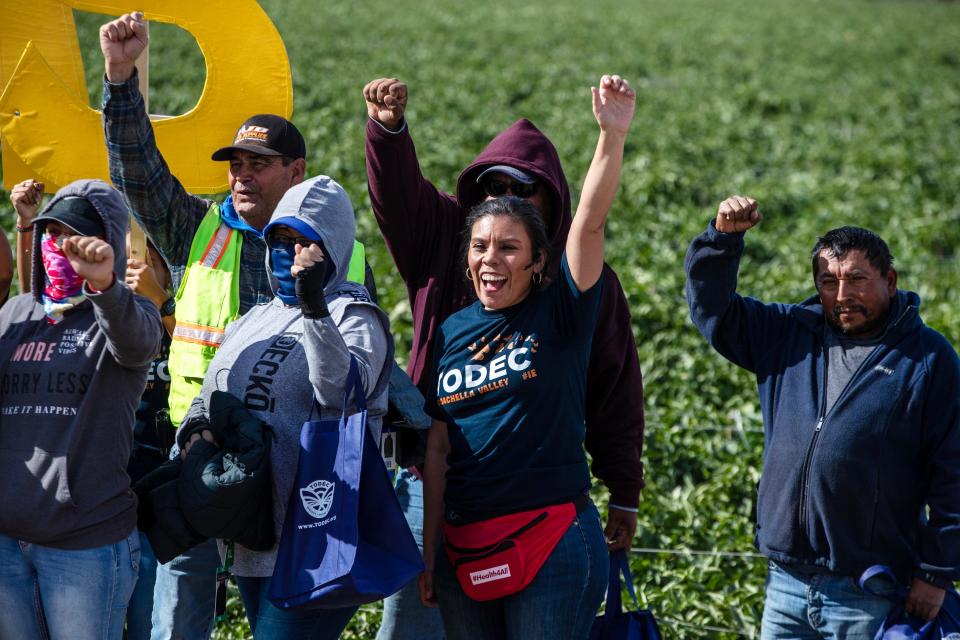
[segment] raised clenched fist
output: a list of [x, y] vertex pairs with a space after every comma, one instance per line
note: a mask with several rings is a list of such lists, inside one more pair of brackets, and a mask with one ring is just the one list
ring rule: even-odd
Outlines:
[[27, 228], [32, 224], [40, 205], [43, 196], [44, 184], [32, 179], [27, 179], [15, 185], [11, 191], [10, 196], [11, 202], [17, 214], [17, 223], [20, 228]]
[[103, 239], [93, 236], [70, 236], [63, 240], [62, 250], [76, 273], [87, 282], [89, 286], [96, 290], [101, 291], [105, 290], [113, 284], [114, 278], [114, 252], [112, 246]]
[[367, 107], [369, 117], [377, 121], [390, 130], [398, 130], [403, 120], [408, 98], [407, 85], [394, 78], [380, 78], [370, 82], [364, 87], [363, 92]]
[[731, 233], [744, 232], [755, 226], [762, 220], [762, 216], [758, 209], [758, 203], [752, 198], [734, 195], [723, 201], [719, 206], [715, 224], [716, 229], [723, 233]]
[[591, 87], [593, 99], [593, 111], [600, 128], [605, 132], [626, 135], [632, 122], [635, 108], [636, 94], [630, 87], [626, 80], [618, 75], [603, 75], [600, 80], [599, 87]]
[[123, 16], [105, 24], [100, 29], [100, 44], [104, 57], [106, 74], [108, 81], [115, 83], [125, 82], [133, 75], [136, 61], [148, 44], [147, 30], [143, 18], [143, 13], [135, 12]]

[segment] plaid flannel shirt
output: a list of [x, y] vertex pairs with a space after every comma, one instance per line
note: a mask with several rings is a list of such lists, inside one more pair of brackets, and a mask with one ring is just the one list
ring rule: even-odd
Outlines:
[[[169, 265], [174, 289], [178, 289], [185, 272], [193, 238], [212, 201], [189, 194], [172, 174], [156, 146], [153, 129], [145, 110], [143, 99], [138, 87], [138, 76], [136, 72], [127, 82], [113, 84], [104, 78], [103, 123], [111, 181], [123, 195], [129, 209]], [[265, 263], [265, 244], [260, 235], [246, 230], [242, 247], [239, 280], [240, 314], [244, 313], [256, 304], [267, 302], [273, 298]]]

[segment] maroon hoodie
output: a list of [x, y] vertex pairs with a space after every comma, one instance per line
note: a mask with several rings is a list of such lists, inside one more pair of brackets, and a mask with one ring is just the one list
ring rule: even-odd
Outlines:
[[[508, 165], [537, 176], [549, 186], [553, 210], [548, 221], [552, 255], [548, 277], [556, 275], [572, 218], [568, 185], [555, 147], [531, 122], [522, 118], [498, 135], [459, 176], [456, 197], [440, 191], [421, 174], [414, 144], [406, 126], [395, 134], [369, 119], [366, 130], [366, 155], [369, 192], [373, 209], [387, 246], [406, 285], [413, 315], [413, 337], [408, 372], [425, 396], [435, 394], [432, 345], [436, 329], [450, 315], [476, 300], [472, 287], [466, 275], [460, 240], [468, 210], [486, 197], [476, 180], [480, 172], [493, 165]], [[591, 350], [586, 401], [586, 448], [593, 458], [592, 471], [610, 489], [610, 503], [626, 507], [637, 507], [643, 482], [641, 455], [644, 420], [641, 372], [626, 298], [615, 273], [605, 264], [603, 293]]]

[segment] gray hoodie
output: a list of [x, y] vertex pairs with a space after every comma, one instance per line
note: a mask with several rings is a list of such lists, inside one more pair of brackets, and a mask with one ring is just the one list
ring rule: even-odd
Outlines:
[[[249, 410], [271, 426], [277, 436], [271, 453], [274, 521], [278, 539], [295, 479], [301, 426], [310, 417], [313, 398], [318, 403], [313, 416], [339, 417], [351, 354], [356, 359], [367, 396], [369, 435], [378, 439], [387, 404], [387, 388], [394, 350], [387, 317], [371, 300], [364, 286], [346, 281], [355, 235], [355, 215], [345, 190], [328, 176], [318, 176], [291, 188], [281, 200], [270, 222], [293, 217], [304, 223], [321, 237], [334, 270], [323, 290], [331, 316], [316, 320], [304, 318], [298, 305], [287, 306], [279, 298], [255, 307], [227, 328], [225, 340], [209, 367], [200, 395], [208, 405], [212, 390], [224, 390], [241, 399]], [[236, 546], [234, 572], [239, 576], [264, 577], [272, 575], [277, 547], [267, 552], [255, 552]], [[266, 269], [270, 271], [268, 251]]]
[[128, 536], [136, 524], [136, 504], [127, 472], [136, 408], [145, 385], [148, 368], [159, 348], [162, 331], [158, 309], [146, 299], [135, 295], [123, 282], [126, 265], [125, 242], [128, 214], [119, 192], [100, 180], [79, 180], [59, 190], [46, 209], [66, 196], [85, 196], [99, 213], [114, 253], [115, 284], [99, 295], [85, 291], [86, 299], [65, 314], [61, 323], [50, 324], [42, 306], [44, 275], [40, 254], [40, 233], [35, 234], [33, 257], [33, 293], [14, 297], [0, 311], [0, 534], [32, 543], [66, 549], [85, 549], [111, 544]]

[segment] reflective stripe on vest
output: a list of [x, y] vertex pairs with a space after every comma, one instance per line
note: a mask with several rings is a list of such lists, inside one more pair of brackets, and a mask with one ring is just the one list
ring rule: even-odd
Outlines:
[[226, 330], [202, 326], [178, 321], [173, 334], [173, 339], [209, 346], [217, 348], [222, 344]]
[[210, 268], [217, 268], [234, 233], [232, 229], [225, 224], [221, 223], [218, 227], [216, 232], [210, 241], [200, 262], [204, 266]]
[[193, 400], [199, 393], [206, 370], [223, 341], [226, 326], [239, 315], [239, 280], [240, 256], [243, 240], [242, 234], [221, 222], [218, 205], [212, 204], [193, 237], [186, 271], [176, 295], [176, 327], [173, 333], [168, 364], [171, 380], [169, 400], [170, 415], [174, 426], [179, 424]]

